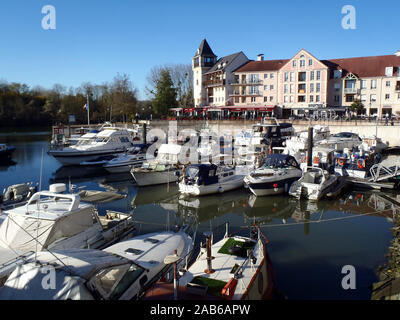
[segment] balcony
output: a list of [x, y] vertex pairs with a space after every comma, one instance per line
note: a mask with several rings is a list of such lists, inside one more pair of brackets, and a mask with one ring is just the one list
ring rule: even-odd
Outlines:
[[250, 85], [248, 86], [255, 85], [262, 85], [264, 81], [256, 79], [254, 80], [244, 80], [238, 81], [240, 80], [235, 80], [231, 82], [230, 81], [230, 85], [235, 86], [245, 86]]
[[397, 86], [396, 84], [395, 91], [396, 92], [400, 92], [400, 85]]
[[358, 94], [358, 90], [359, 91], [357, 88], [353, 87], [349, 88], [344, 88], [344, 93], [347, 94]]
[[209, 87], [224, 86], [225, 84], [225, 79], [207, 79], [209, 80], [205, 80], [203, 83], [205, 87]]
[[238, 96], [243, 96], [241, 97], [250, 96], [261, 96], [261, 93], [259, 92], [250, 92], [240, 91], [242, 92], [237, 91], [233, 91], [233, 93], [229, 95], [233, 97]]

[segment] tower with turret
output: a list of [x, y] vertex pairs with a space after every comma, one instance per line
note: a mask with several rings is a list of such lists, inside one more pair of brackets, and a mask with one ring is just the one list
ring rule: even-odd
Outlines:
[[207, 105], [207, 90], [204, 85], [204, 74], [212, 68], [215, 64], [217, 60], [217, 56], [213, 52], [206, 40], [207, 39], [203, 39], [195, 55], [192, 60], [193, 80], [193, 88], [195, 107], [199, 107]]

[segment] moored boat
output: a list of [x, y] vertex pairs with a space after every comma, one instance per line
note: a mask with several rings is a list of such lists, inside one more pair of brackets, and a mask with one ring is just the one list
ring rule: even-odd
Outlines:
[[9, 159], [10, 159], [13, 153], [16, 149], [14, 146], [8, 146], [5, 144], [0, 144], [0, 160]]

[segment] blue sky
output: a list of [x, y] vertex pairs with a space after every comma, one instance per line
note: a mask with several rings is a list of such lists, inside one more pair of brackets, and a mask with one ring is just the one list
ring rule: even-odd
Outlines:
[[[266, 59], [291, 58], [299, 49], [304, 48], [320, 59], [392, 54], [400, 48], [398, 33], [400, 16], [400, 1], [340, 0], [260, 0], [256, 1], [220, 0], [201, 0], [138, 1], [118, 0], [111, 1], [93, 0], [78, 1], [74, 0], [1, 0], [0, 7], [1, 48], [0, 53], [0, 79], [25, 83], [31, 86], [40, 85], [49, 89], [55, 83], [76, 87], [87, 81], [99, 84], [111, 80], [118, 72], [128, 74], [140, 93], [140, 98], [145, 98], [143, 91], [148, 73], [152, 66], [170, 63], [189, 63], [201, 41], [205, 37], [216, 55], [221, 56], [242, 50], [250, 59], [255, 59], [258, 53], [264, 53]], [[357, 22], [356, 30], [344, 30], [341, 25], [343, 5], [355, 6]], [[53, 5], [56, 10], [56, 30], [43, 30], [41, 26], [43, 15], [40, 11], [44, 5]]]

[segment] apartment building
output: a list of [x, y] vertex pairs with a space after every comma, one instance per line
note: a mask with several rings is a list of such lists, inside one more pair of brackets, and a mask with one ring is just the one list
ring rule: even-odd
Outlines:
[[243, 52], [235, 53], [218, 59], [205, 39], [203, 39], [192, 61], [193, 76], [194, 82], [194, 95], [195, 107], [212, 106], [221, 106], [232, 105], [231, 96], [233, 89], [230, 83], [234, 82], [234, 76], [233, 71], [244, 64], [249, 61], [249, 60]]
[[[312, 110], [327, 110], [344, 112], [357, 99], [361, 100], [365, 108], [367, 115], [379, 115], [380, 117], [391, 114], [400, 115], [400, 51], [393, 55], [325, 60], [320, 60], [304, 49], [300, 50], [297, 54], [290, 59], [274, 60], [264, 60], [264, 55], [258, 55], [257, 60], [249, 60], [242, 52], [217, 60], [204, 38], [193, 60], [195, 98], [196, 106], [224, 106], [231, 105], [250, 110], [256, 107], [274, 107], [276, 115], [284, 117]], [[210, 66], [207, 65], [207, 57], [211, 57]]]

